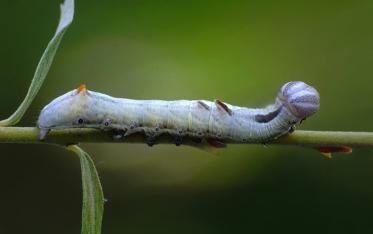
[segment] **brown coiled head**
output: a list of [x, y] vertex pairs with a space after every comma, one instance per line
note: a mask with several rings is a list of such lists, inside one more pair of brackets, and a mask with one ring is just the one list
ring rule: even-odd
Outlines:
[[318, 111], [320, 106], [320, 99], [319, 94], [316, 89], [312, 87], [301, 81], [293, 81], [287, 83], [283, 85], [279, 92], [276, 100], [277, 104], [285, 106], [294, 116], [300, 120], [305, 119], [312, 115]]

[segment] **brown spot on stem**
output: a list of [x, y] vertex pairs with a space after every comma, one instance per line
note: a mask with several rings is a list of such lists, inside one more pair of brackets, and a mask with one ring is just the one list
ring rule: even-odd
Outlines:
[[350, 153], [352, 152], [352, 148], [347, 146], [324, 146], [320, 147], [316, 147], [316, 148], [320, 153], [329, 158], [331, 158], [331, 154], [334, 153]]

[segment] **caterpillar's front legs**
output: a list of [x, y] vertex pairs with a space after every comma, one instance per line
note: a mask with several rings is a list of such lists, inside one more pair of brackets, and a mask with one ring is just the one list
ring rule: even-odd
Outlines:
[[289, 127], [288, 132], [290, 134], [294, 132], [296, 128], [296, 127], [297, 126], [293, 125]]

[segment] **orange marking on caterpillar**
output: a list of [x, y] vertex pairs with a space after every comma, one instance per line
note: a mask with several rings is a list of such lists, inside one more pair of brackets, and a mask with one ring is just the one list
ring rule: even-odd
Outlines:
[[79, 94], [80, 93], [88, 91], [87, 90], [86, 85], [85, 84], [81, 84], [77, 89], [77, 93]]
[[232, 115], [233, 114], [231, 109], [229, 109], [229, 108], [226, 104], [221, 101], [217, 99], [216, 101], [215, 99], [215, 102], [216, 106], [222, 109], [227, 112], [231, 117]]

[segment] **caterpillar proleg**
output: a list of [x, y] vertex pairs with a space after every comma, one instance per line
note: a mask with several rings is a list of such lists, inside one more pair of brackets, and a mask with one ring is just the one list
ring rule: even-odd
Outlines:
[[37, 124], [40, 131], [40, 139], [43, 140], [51, 129], [80, 128], [93, 128], [115, 132], [114, 137], [119, 139], [131, 134], [138, 132], [144, 133], [146, 137], [146, 143], [151, 146], [156, 143], [157, 135], [168, 134], [175, 138], [175, 145], [181, 145], [183, 137], [187, 136], [200, 140], [205, 140], [218, 148], [224, 145], [223, 141], [251, 142], [265, 143], [281, 136], [292, 130], [294, 126], [318, 111], [319, 107], [319, 95], [316, 89], [299, 80], [284, 84], [279, 91], [274, 104], [262, 109], [257, 109], [234, 106], [218, 100], [213, 101], [199, 100], [178, 100], [174, 101], [152, 100], [137, 100], [117, 98], [86, 89], [84, 85], [57, 98], [42, 109]]

